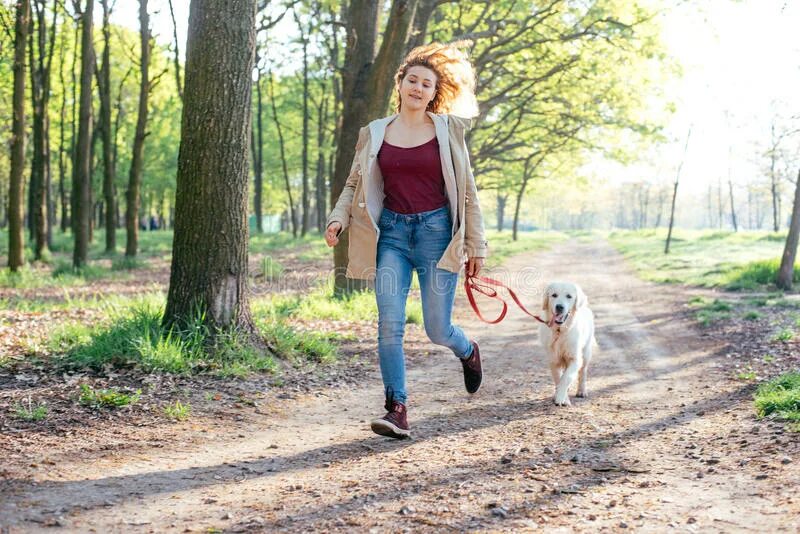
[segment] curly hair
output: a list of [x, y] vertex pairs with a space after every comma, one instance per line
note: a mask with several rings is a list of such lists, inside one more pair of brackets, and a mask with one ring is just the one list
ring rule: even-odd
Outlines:
[[478, 107], [475, 95], [475, 73], [466, 52], [461, 49], [471, 45], [471, 41], [458, 41], [445, 44], [436, 42], [414, 48], [405, 58], [395, 74], [396, 112], [400, 111], [401, 103], [399, 88], [409, 69], [415, 66], [425, 67], [433, 71], [437, 77], [435, 96], [428, 105], [427, 110], [437, 114], [450, 113], [471, 119], [478, 114]]

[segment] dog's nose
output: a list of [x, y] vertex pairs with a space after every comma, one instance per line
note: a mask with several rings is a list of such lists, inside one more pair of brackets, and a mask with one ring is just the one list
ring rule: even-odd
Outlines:
[[563, 313], [564, 309], [564, 306], [561, 304], [557, 304], [555, 307], [555, 311], [560, 314]]

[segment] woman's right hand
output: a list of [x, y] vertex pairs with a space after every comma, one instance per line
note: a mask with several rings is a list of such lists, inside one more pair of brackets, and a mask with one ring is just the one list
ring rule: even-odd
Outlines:
[[326, 242], [329, 247], [333, 247], [338, 244], [339, 240], [338, 237], [338, 233], [341, 231], [342, 227], [341, 223], [337, 222], [333, 222], [328, 225], [325, 234], [325, 238]]

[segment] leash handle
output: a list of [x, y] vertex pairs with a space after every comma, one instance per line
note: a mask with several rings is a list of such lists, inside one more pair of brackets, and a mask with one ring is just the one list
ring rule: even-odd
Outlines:
[[[472, 307], [476, 314], [481, 320], [490, 324], [497, 324], [505, 318], [507, 312], [508, 306], [506, 302], [492, 286], [499, 287], [506, 289], [513, 300], [524, 313], [538, 321], [544, 324], [549, 324], [539, 316], [529, 312], [521, 302], [513, 290], [502, 283], [494, 279], [486, 277], [466, 275], [464, 284], [467, 297]], [[503, 305], [502, 310], [498, 318], [492, 321], [485, 319], [479, 310], [472, 291], [476, 291], [487, 296], [501, 301]]]

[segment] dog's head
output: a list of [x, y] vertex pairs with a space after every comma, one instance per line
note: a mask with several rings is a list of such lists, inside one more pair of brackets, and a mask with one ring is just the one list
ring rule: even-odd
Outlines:
[[557, 325], [562, 325], [567, 321], [577, 308], [588, 305], [588, 300], [585, 294], [580, 287], [576, 284], [564, 282], [553, 282], [548, 285], [544, 293], [542, 308], [547, 314], [547, 319]]

